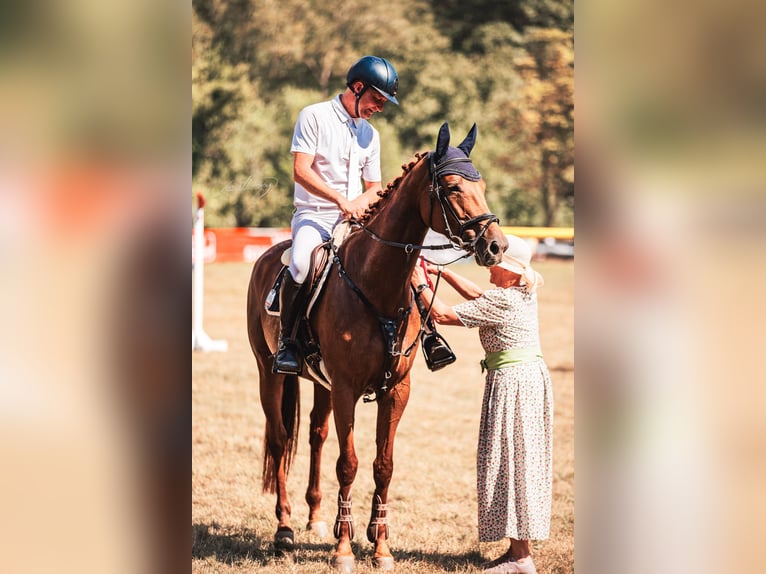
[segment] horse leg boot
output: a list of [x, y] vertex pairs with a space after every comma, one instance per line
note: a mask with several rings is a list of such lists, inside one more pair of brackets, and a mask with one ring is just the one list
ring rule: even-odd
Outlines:
[[296, 283], [289, 269], [285, 269], [280, 294], [280, 317], [281, 331], [278, 349], [274, 358], [273, 373], [300, 375], [302, 371], [302, 358], [296, 338], [302, 312], [304, 308], [303, 296], [303, 284]]

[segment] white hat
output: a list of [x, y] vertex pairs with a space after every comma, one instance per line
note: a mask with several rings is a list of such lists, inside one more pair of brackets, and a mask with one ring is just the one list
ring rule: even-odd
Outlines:
[[532, 291], [543, 284], [543, 277], [533, 269], [530, 264], [532, 255], [530, 244], [524, 239], [520, 237], [512, 235], [506, 235], [508, 246], [501, 261], [496, 266], [522, 276], [524, 284], [527, 286], [527, 290]]

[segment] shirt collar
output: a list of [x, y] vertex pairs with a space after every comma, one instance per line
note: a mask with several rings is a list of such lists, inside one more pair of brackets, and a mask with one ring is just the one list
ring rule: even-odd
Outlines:
[[341, 102], [341, 94], [339, 94], [332, 100], [331, 100], [333, 108], [340, 120], [344, 123], [350, 124], [351, 127], [356, 128], [357, 126], [356, 120], [350, 116], [346, 110]]

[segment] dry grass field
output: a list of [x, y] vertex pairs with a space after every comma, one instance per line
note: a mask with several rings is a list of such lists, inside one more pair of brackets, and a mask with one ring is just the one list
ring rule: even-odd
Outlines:
[[[301, 437], [289, 484], [297, 549], [290, 555], [276, 555], [270, 546], [276, 523], [274, 516], [275, 496], [260, 492], [264, 418], [259, 402], [257, 367], [246, 336], [245, 299], [251, 264], [209, 264], [205, 270], [205, 330], [213, 339], [225, 338], [230, 346], [226, 353], [192, 353], [193, 413], [193, 461], [192, 506], [193, 536], [192, 573], [331, 573], [328, 563], [335, 539], [321, 540], [303, 530], [308, 511], [304, 499], [308, 470], [308, 414], [311, 408], [312, 384], [303, 381], [301, 391]], [[439, 328], [459, 357], [456, 363], [436, 373], [429, 372], [421, 356], [413, 368], [411, 398], [398, 431], [394, 455], [395, 468], [389, 494], [390, 543], [399, 573], [481, 572], [478, 564], [503, 552], [508, 543], [479, 544], [476, 523], [475, 457], [483, 381], [478, 362], [483, 356], [477, 331], [456, 327]], [[574, 263], [542, 260], [534, 266], [545, 276], [546, 284], [539, 292], [542, 348], [552, 375], [555, 401], [553, 513], [550, 539], [531, 544], [539, 574], [566, 574], [574, 572]], [[357, 404], [355, 434], [359, 469], [353, 489], [357, 573], [374, 572], [370, 562], [371, 548], [364, 533], [369, 516], [373, 482], [375, 404]], [[322, 475], [324, 519], [332, 526], [336, 510], [337, 487], [334, 470], [338, 450], [331, 419], [330, 435], [325, 446]], [[488, 287], [488, 272], [472, 263], [455, 264], [455, 269]], [[458, 297], [444, 282], [439, 294], [448, 302], [458, 303]]]

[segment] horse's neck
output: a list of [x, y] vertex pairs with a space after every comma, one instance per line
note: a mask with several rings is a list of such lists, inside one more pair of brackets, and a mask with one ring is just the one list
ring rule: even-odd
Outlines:
[[[394, 247], [381, 243], [366, 233], [359, 233], [353, 249], [347, 250], [349, 255], [353, 254], [354, 263], [367, 271], [366, 273], [354, 273], [359, 288], [378, 306], [381, 313], [390, 314], [400, 307], [407, 294], [411, 274], [418, 256], [418, 251], [408, 252], [402, 247]], [[404, 176], [397, 189], [393, 190], [367, 225], [369, 229], [382, 239], [404, 244], [422, 245], [428, 228], [422, 220], [419, 209], [420, 194], [428, 188], [428, 166], [423, 160]]]
[[[420, 194], [426, 191], [429, 181], [428, 169], [425, 161], [420, 161], [402, 180], [399, 185], [383, 203], [378, 213], [374, 215], [368, 225], [379, 237], [400, 243], [421, 244], [427, 231], [427, 226], [423, 221], [419, 210]], [[403, 253], [392, 253], [390, 246], [384, 246], [378, 242], [370, 246], [371, 256], [387, 258], [393, 255], [395, 259]]]

